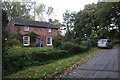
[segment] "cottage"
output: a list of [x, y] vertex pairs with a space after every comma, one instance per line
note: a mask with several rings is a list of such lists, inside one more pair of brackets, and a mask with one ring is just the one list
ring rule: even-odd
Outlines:
[[[58, 27], [57, 27], [50, 23], [46, 22], [34, 21], [30, 20], [26, 20], [17, 18], [14, 18], [10, 21], [9, 26], [9, 30], [11, 34], [20, 33], [24, 35], [29, 33], [32, 32], [36, 33], [36, 34], [40, 36], [36, 37], [36, 39], [35, 43], [39, 45], [40, 46], [52, 46], [52, 40], [53, 38], [57, 38], [58, 36]], [[23, 36], [23, 44], [24, 46], [28, 46], [32, 43], [30, 43], [30, 38], [31, 40], [30, 36]]]

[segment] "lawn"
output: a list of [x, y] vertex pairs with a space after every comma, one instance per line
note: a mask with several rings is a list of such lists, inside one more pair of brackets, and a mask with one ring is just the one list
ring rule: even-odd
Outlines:
[[[52, 77], [57, 74], [62, 73], [64, 73], [67, 69], [75, 64], [82, 59], [89, 59], [98, 54], [101, 50], [97, 48], [91, 48], [90, 50], [86, 52], [81, 54], [77, 54], [69, 57], [67, 58], [59, 59], [52, 62], [51, 63], [38, 66], [29, 67], [26, 69], [19, 71], [16, 73], [12, 74], [8, 76], [5, 76], [5, 78], [41, 78]], [[35, 50], [37, 48], [33, 48], [33, 50], [31, 47], [31, 51]], [[82, 61], [79, 63], [83, 63]], [[14, 52], [10, 52], [13, 53], [14, 55]], [[86, 60], [85, 60], [83, 61], [88, 61]], [[16, 50], [17, 51], [20, 49]]]

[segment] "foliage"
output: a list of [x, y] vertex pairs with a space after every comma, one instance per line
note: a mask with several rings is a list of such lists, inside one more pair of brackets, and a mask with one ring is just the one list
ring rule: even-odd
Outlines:
[[70, 12], [69, 10], [65, 10], [67, 11], [63, 14], [63, 18], [64, 22], [63, 22], [66, 27], [67, 36], [69, 36], [70, 38], [70, 35], [71, 37], [70, 32], [74, 26], [75, 16], [75, 12]]
[[45, 5], [44, 4], [40, 4], [35, 10], [36, 13], [40, 21], [42, 21], [44, 19], [43, 14], [45, 11]]
[[7, 47], [20, 46], [22, 46], [21, 42], [19, 40], [15, 39], [9, 39], [11, 40], [7, 40], [4, 45]]
[[37, 33], [31, 32], [30, 33], [23, 35], [26, 36], [30, 36], [30, 42], [35, 42], [36, 40], [36, 38], [40, 35], [35, 34]]
[[53, 7], [48, 7], [46, 14], [49, 16], [50, 19], [50, 17], [53, 13], [53, 9], [54, 11]]
[[72, 54], [78, 53], [82, 52], [82, 47], [81, 49], [80, 45], [70, 42], [64, 42], [63, 44], [62, 42], [61, 48], [62, 50], [66, 50], [70, 52]]
[[[93, 48], [93, 49], [90, 50], [90, 51], [83, 54], [78, 54], [70, 57], [57, 60], [53, 61], [54, 62], [49, 62], [49, 64], [37, 66], [31, 67], [28, 68], [18, 72], [10, 75], [8, 76], [2, 77], [5, 78], [42, 78], [42, 79], [47, 77], [50, 78], [52, 77], [53, 79], [53, 76], [59, 73], [62, 73], [67, 71], [65, 70], [69, 68], [69, 67], [73, 68], [71, 67], [75, 65], [72, 65], [76, 63], [76, 61], [78, 61], [82, 59], [85, 61], [87, 60], [83, 59], [84, 58], [89, 59], [89, 57], [93, 57], [91, 56], [95, 55], [100, 52], [100, 49]], [[81, 62], [82, 64], [82, 61]]]
[[60, 47], [62, 43], [62, 39], [58, 38], [54, 38], [53, 41], [53, 46], [59, 48]]
[[11, 1], [3, 1], [2, 4], [2, 9], [6, 11], [9, 18], [14, 17], [16, 17], [26, 19], [30, 19], [30, 13], [29, 13], [32, 8], [32, 2], [28, 3], [29, 2], [23, 2], [25, 3]]
[[3, 76], [10, 74], [17, 71], [25, 68], [26, 67], [38, 65], [47, 64], [50, 60], [54, 60], [63, 58], [67, 56], [66, 54], [68, 54], [68, 52], [63, 50], [56, 50], [48, 48], [30, 48], [16, 47], [12, 47], [14, 48], [10, 48], [7, 52], [7, 53], [3, 55]]
[[80, 44], [80, 42], [82, 38], [80, 37], [76, 37], [78, 38], [73, 39], [73, 42], [77, 44]]
[[88, 41], [87, 40], [85, 41], [81, 41], [80, 44], [81, 47], [87, 49], [88, 47]]
[[[120, 3], [118, 2], [113, 2], [109, 3], [105, 2], [99, 2], [96, 4], [91, 4], [85, 5], [84, 9], [82, 10], [81, 10], [73, 15], [69, 13], [73, 13], [72, 12], [66, 11], [63, 16], [65, 25], [67, 27], [67, 31], [65, 36], [68, 40], [70, 38], [71, 40], [75, 38], [80, 37], [85, 38], [83, 37], [99, 40], [97, 39], [104, 38], [115, 38], [117, 39], [116, 35], [118, 35], [119, 29], [119, 24], [120, 18], [119, 20], [120, 16], [119, 11], [120, 5], [119, 5]], [[70, 29], [71, 27], [72, 29], [72, 30]], [[72, 35], [70, 34], [71, 32], [72, 34]], [[68, 35], [69, 33], [69, 37]]]
[[8, 21], [7, 16], [8, 18], [6, 11], [2, 9], [2, 16], [5, 16], [3, 17], [2, 18], [2, 43], [4, 46], [5, 40], [8, 36], [8, 30], [7, 32], [8, 28]]
[[[22, 39], [23, 35], [19, 33], [15, 33], [17, 34], [11, 34], [11, 36], [7, 37], [7, 39], [4, 43], [4, 47], [7, 48], [15, 46], [22, 46]], [[4, 52], [4, 51], [3, 50], [3, 52]]]
[[10, 37], [10, 39], [16, 39], [20, 41], [21, 43], [22, 41], [23, 35], [20, 33], [15, 33], [17, 34], [12, 34]]
[[35, 14], [38, 15], [35, 17], [38, 17], [39, 21], [46, 21], [45, 18], [45, 16], [48, 16], [48, 19], [50, 19], [54, 12], [54, 8], [50, 6], [51, 7], [48, 6], [47, 10], [45, 4], [41, 4], [37, 6], [36, 6], [35, 10]]

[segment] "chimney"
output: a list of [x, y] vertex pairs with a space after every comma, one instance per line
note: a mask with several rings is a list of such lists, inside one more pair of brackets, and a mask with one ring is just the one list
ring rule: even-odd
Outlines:
[[52, 19], [48, 19], [49, 23], [52, 23]]

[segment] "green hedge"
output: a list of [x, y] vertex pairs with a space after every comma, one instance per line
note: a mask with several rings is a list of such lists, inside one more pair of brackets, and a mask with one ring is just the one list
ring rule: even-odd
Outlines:
[[5, 53], [3, 56], [3, 76], [10, 74], [14, 72], [16, 72], [27, 67], [32, 66], [40, 65], [48, 63], [50, 61], [51, 61], [63, 58], [68, 55], [68, 52], [64, 50], [51, 50], [47, 49], [45, 50], [31, 51], [25, 52], [24, 50], [22, 54], [17, 53], [17, 55], [15, 54], [10, 55], [8, 52], [7, 56]]
[[71, 42], [64, 42], [63, 44], [62, 42], [61, 48], [62, 50], [66, 50], [70, 52], [72, 54], [80, 53], [83, 52], [83, 48], [79, 45]]
[[41, 47], [43, 48], [29, 47], [13, 47], [7, 50], [7, 51], [3, 56], [3, 76], [8, 75], [14, 72], [16, 72], [23, 69], [27, 67], [33, 66], [46, 64], [51, 62], [52, 61], [64, 58], [71, 56], [75, 54], [78, 54], [88, 50], [88, 48], [84, 48], [84, 47], [74, 43], [70, 42], [65, 42], [61, 44], [60, 49], [52, 48], [47, 48]]

